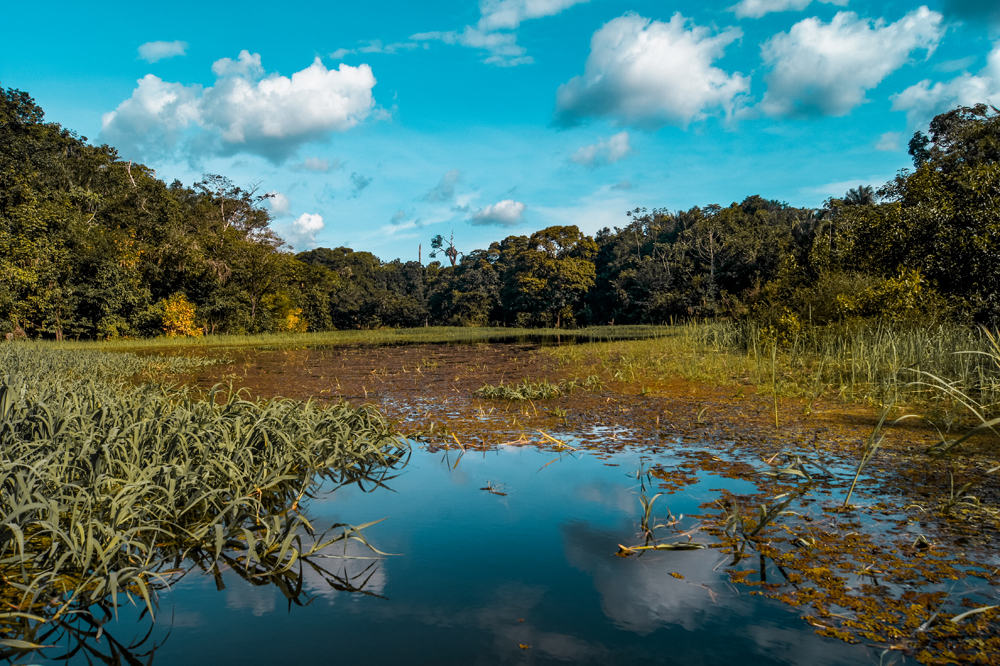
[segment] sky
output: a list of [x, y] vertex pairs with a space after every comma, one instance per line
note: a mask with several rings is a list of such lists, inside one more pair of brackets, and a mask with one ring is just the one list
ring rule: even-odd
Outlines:
[[267, 194], [274, 227], [295, 251], [342, 246], [372, 252], [384, 260], [428, 258], [431, 237], [442, 233], [462, 252], [553, 225], [575, 224], [586, 233], [627, 224], [626, 212], [638, 207], [676, 210], [716, 203], [725, 206], [753, 194], [811, 208], [860, 184], [880, 185], [911, 164], [906, 142], [935, 115], [958, 105], [992, 101], [1000, 107], [1000, 2], [993, 0], [882, 1], [854, 0], [734, 0], [691, 2], [636, 0], [480, 0], [328, 2], [158, 3], [54, 2], [38, 5], [3, 1], [5, 31], [0, 46], [0, 86], [27, 91], [46, 112], [46, 117], [153, 169], [159, 178], [191, 185], [205, 174], [218, 174]]

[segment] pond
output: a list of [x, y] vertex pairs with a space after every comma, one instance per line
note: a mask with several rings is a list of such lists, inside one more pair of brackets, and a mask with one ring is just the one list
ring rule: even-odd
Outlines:
[[[640, 499], [663, 491], [656, 478], [638, 472], [675, 463], [667, 453], [652, 454], [633, 447], [617, 453], [559, 453], [534, 447], [502, 446], [486, 452], [430, 451], [415, 445], [409, 463], [384, 487], [368, 492], [351, 485], [315, 498], [305, 512], [320, 529], [336, 522], [356, 524], [386, 518], [363, 532], [373, 546], [392, 555], [375, 559], [320, 559], [315, 562], [340, 577], [334, 580], [304, 565], [301, 593], [293, 604], [276, 585], [252, 585], [225, 568], [218, 578], [194, 570], [161, 595], [155, 625], [129, 605], [66, 661], [67, 652], [81, 647], [66, 633], [48, 639], [57, 646], [21, 656], [18, 663], [89, 663], [99, 651], [107, 663], [240, 664], [355, 662], [426, 664], [567, 663], [788, 664], [823, 665], [869, 663], [872, 649], [818, 636], [794, 608], [731, 584], [725, 571], [733, 558], [714, 548], [690, 551], [647, 551], [638, 557], [615, 557], [619, 545], [642, 544]], [[656, 530], [667, 541], [686, 541], [682, 534], [696, 528], [701, 505], [716, 498], [721, 487], [737, 493], [754, 492], [754, 484], [699, 471], [693, 483], [656, 499], [652, 512], [660, 525], [675, 515], [679, 523]], [[353, 541], [345, 553], [354, 558], [371, 557], [371, 552]], [[694, 530], [690, 538], [711, 544], [711, 536]]]

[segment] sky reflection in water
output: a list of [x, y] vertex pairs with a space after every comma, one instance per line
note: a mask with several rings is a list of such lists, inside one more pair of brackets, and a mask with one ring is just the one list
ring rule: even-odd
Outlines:
[[[639, 544], [638, 452], [618, 454], [605, 461], [588, 453], [566, 456], [547, 466], [558, 454], [527, 448], [505, 448], [494, 452], [465, 455], [455, 469], [456, 451], [447, 455], [415, 449], [411, 464], [390, 484], [396, 492], [344, 488], [310, 505], [309, 515], [320, 528], [332, 522], [360, 523], [384, 517], [389, 519], [365, 531], [377, 548], [400, 555], [383, 559], [322, 560], [318, 563], [364, 587], [374, 597], [335, 591], [320, 575], [306, 568], [304, 586], [312, 602], [304, 607], [291, 606], [274, 585], [252, 587], [228, 572], [221, 592], [211, 576], [189, 575], [162, 597], [155, 635], [164, 643], [155, 652], [155, 664], [257, 664], [350, 662], [354, 660], [407, 664], [590, 663], [779, 664], [828, 665], [869, 662], [868, 649], [816, 636], [795, 610], [728, 584], [722, 554], [715, 550], [648, 553], [638, 559], [613, 557], [618, 544]], [[654, 514], [692, 514], [721, 487], [750, 491], [749, 483], [705, 475], [699, 483], [656, 501]], [[132, 613], [106, 629], [122, 642], [139, 630]], [[348, 556], [367, 556], [363, 547], [349, 546]], [[501, 496], [482, 490], [489, 483], [508, 494]], [[52, 649], [43, 656], [56, 659], [60, 652]]]

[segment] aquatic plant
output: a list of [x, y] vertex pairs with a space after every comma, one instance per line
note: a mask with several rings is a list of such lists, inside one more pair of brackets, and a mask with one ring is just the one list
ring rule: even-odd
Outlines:
[[521, 383], [495, 386], [486, 384], [474, 392], [476, 396], [486, 399], [517, 401], [522, 401], [553, 398], [570, 393], [579, 388], [585, 388], [589, 390], [599, 390], [602, 386], [600, 378], [593, 374], [581, 382], [574, 380], [564, 380], [554, 384], [546, 380], [535, 382], [524, 379]]
[[321, 489], [351, 483], [381, 485], [392, 468], [405, 460], [408, 448], [379, 413], [343, 403], [327, 407], [288, 400], [252, 401], [239, 393], [216, 387], [202, 400], [187, 392], [154, 384], [130, 385], [124, 381], [136, 371], [188, 365], [192, 362], [101, 353], [57, 352], [8, 345], [0, 348], [0, 560], [7, 604], [15, 610], [0, 613], [0, 638], [17, 641], [38, 631], [38, 625], [104, 605], [113, 610], [123, 601], [139, 601], [152, 614], [157, 592], [185, 561], [194, 561], [210, 572], [224, 562], [255, 580], [285, 575], [300, 561], [347, 540], [366, 542], [359, 526], [336, 525], [321, 531], [304, 515], [301, 503]]

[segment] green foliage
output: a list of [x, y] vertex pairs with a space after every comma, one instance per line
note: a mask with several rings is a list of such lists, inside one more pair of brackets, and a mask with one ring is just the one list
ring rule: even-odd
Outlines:
[[378, 413], [342, 404], [326, 407], [285, 400], [250, 402], [236, 394], [203, 400], [148, 383], [137, 387], [123, 383], [129, 374], [161, 364], [175, 369], [200, 363], [186, 359], [143, 359], [130, 355], [37, 350], [18, 344], [0, 348], [0, 445], [0, 573], [20, 612], [0, 615], [0, 632], [30, 633], [33, 623], [86, 612], [93, 604], [114, 606], [131, 594], [153, 612], [156, 591], [164, 587], [177, 563], [189, 557], [207, 570], [224, 563], [262, 580], [277, 575], [337, 540], [363, 537], [353, 528], [333, 536], [318, 534], [297, 506], [323, 483], [377, 482], [384, 472], [403, 459], [407, 448]]
[[879, 191], [861, 185], [814, 211], [753, 195], [729, 206], [711, 205], [680, 211], [633, 209], [624, 228], [602, 229], [592, 239], [573, 225], [548, 227], [527, 236], [510, 236], [483, 249], [459, 252], [454, 236], [434, 235], [431, 255], [444, 254], [447, 265], [383, 260], [352, 248], [318, 248], [293, 256], [273, 229], [258, 184], [240, 188], [222, 175], [209, 174], [189, 188], [176, 181], [168, 187], [144, 166], [122, 161], [108, 146], [96, 147], [45, 118], [26, 93], [0, 90], [0, 332], [11, 338], [130, 338], [162, 335], [163, 301], [182, 292], [197, 309], [195, 325], [211, 335], [429, 326], [570, 327], [607, 324], [654, 324], [699, 318], [755, 319], [783, 345], [794, 339], [800, 326], [869, 319], [908, 324], [953, 320], [1000, 324], [1000, 114], [990, 106], [960, 107], [932, 120], [929, 135], [918, 134], [910, 144], [917, 170], [901, 173]]
[[1000, 219], [1000, 116], [981, 105], [976, 107], [962, 107], [935, 118], [931, 125], [932, 138], [922, 147], [910, 145], [918, 168], [912, 173], [903, 172], [879, 191], [883, 203], [845, 208], [842, 215], [845, 232], [846, 259], [856, 270], [889, 278], [902, 268], [919, 271], [941, 294], [978, 321], [995, 324], [1000, 321]]

